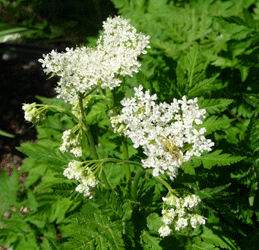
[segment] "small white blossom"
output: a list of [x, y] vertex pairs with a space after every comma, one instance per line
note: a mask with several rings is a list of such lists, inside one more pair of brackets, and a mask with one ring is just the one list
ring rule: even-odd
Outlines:
[[165, 225], [161, 226], [158, 230], [158, 231], [160, 235], [160, 237], [165, 237], [170, 235], [172, 231], [169, 227], [170, 226]]
[[63, 175], [67, 177], [69, 179], [73, 179], [80, 180], [81, 178], [83, 169], [82, 168], [82, 163], [78, 161], [71, 161], [73, 162], [69, 162], [68, 166], [69, 167], [64, 170]]
[[198, 205], [201, 201], [200, 197], [195, 195], [188, 195], [188, 196], [184, 198], [183, 208], [184, 207], [186, 207], [190, 209], [198, 206]]
[[166, 204], [166, 209], [162, 209], [162, 215], [161, 219], [164, 224], [165, 225], [161, 227], [161, 231], [163, 236], [161, 236], [161, 233], [160, 234], [161, 237], [165, 237], [166, 235], [166, 233], [163, 234], [163, 228], [170, 225], [174, 226], [174, 227], [176, 231], [180, 231], [187, 227], [188, 225], [188, 220], [193, 228], [196, 228], [198, 226], [206, 223], [205, 218], [193, 212], [198, 209], [198, 206], [201, 201], [200, 197], [193, 194], [187, 196], [183, 199], [184, 198], [179, 198], [171, 193], [166, 197], [162, 197], [163, 202]]
[[68, 130], [64, 131], [62, 137], [63, 142], [60, 148], [59, 148], [62, 153], [66, 152], [70, 152], [74, 154], [77, 157], [81, 157], [82, 155], [82, 150], [81, 146], [80, 133], [75, 135], [71, 129]]
[[165, 225], [171, 224], [174, 219], [174, 218], [176, 215], [176, 213], [174, 209], [172, 208], [173, 209], [166, 210], [162, 210], [162, 221], [163, 221]]
[[167, 205], [174, 206], [178, 209], [180, 209], [181, 205], [181, 198], [176, 197], [176, 196], [171, 194], [170, 196], [166, 197], [162, 197], [162, 199]]
[[85, 169], [82, 162], [77, 161], [73, 161], [68, 164], [68, 167], [64, 170], [63, 175], [67, 177], [69, 179], [73, 179], [78, 180], [80, 184], [76, 187], [76, 191], [81, 193], [85, 196], [88, 196], [90, 200], [93, 196], [93, 193], [95, 188], [98, 184], [99, 183], [98, 179], [94, 176], [93, 172], [88, 168]]
[[206, 222], [206, 221], [201, 215], [195, 214], [191, 217], [190, 221], [192, 228], [195, 228], [200, 225], [204, 225]]
[[182, 230], [183, 229], [188, 226], [188, 220], [189, 219], [180, 217], [175, 223], [175, 230], [178, 231]]
[[25, 119], [25, 120], [33, 123], [37, 123], [42, 121], [46, 119], [45, 112], [45, 108], [37, 108], [37, 104], [34, 102], [35, 103], [27, 104], [23, 104], [22, 110], [23, 109], [25, 113], [24, 115]]

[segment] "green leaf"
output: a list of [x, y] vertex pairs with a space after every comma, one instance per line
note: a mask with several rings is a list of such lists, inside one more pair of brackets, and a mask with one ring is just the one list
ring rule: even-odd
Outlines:
[[247, 157], [239, 156], [232, 156], [229, 154], [221, 154], [222, 150], [215, 150], [217, 151], [203, 155], [199, 157], [193, 157], [193, 161], [195, 162], [196, 160], [200, 164], [202, 163], [204, 166], [204, 168], [210, 169], [214, 166], [228, 166], [232, 164], [236, 163], [246, 158]]
[[150, 230], [153, 231], [157, 232], [159, 228], [163, 225], [163, 221], [162, 223], [161, 218], [157, 213], [151, 213], [147, 218], [147, 225]]
[[198, 237], [201, 238], [204, 242], [208, 243], [213, 244], [218, 247], [225, 249], [235, 250], [236, 249], [240, 249], [235, 243], [233, 240], [227, 237], [221, 232], [217, 230], [209, 229], [208, 227], [204, 226], [203, 227], [203, 233]]
[[[195, 194], [199, 196], [201, 199], [210, 198], [212, 199], [214, 196], [218, 195], [222, 196], [223, 194], [222, 191], [228, 188], [231, 184], [232, 183], [227, 183], [229, 184], [224, 185], [211, 188], [206, 188], [196, 192]], [[225, 194], [223, 195], [225, 196], [227, 195]]]
[[63, 250], [64, 249], [62, 245], [58, 244], [57, 240], [49, 237], [46, 237], [48, 241], [51, 248], [51, 250]]
[[220, 113], [226, 110], [229, 105], [235, 100], [231, 99], [204, 99], [206, 100], [199, 99], [198, 104], [200, 109], [206, 109], [207, 113], [211, 115], [218, 113]]
[[125, 249], [124, 244], [122, 237], [122, 226], [120, 220], [112, 222], [110, 220], [107, 216], [100, 212], [96, 211], [96, 213], [92, 214], [87, 214], [81, 215], [81, 217], [77, 219], [73, 227], [74, 230], [73, 237], [69, 239], [69, 243], [64, 245], [69, 249], [98, 249], [117, 250], [121, 250]]
[[211, 78], [203, 80], [203, 81], [198, 83], [194, 85], [194, 87], [190, 89], [187, 96], [190, 98], [196, 97], [200, 95], [205, 91], [207, 90], [211, 90], [212, 83], [214, 82], [217, 77], [218, 76]]
[[68, 110], [72, 110], [72, 105], [68, 103], [66, 103], [63, 99], [55, 97], [51, 98], [48, 98], [39, 96], [35, 96], [37, 99], [46, 104], [55, 106]]
[[16, 168], [17, 167], [13, 167], [13, 172], [11, 177], [8, 176], [7, 172], [3, 169], [2, 169], [0, 181], [1, 185], [0, 186], [0, 219], [12, 204], [15, 208], [19, 210], [18, 205], [16, 193], [19, 189], [20, 188], [19, 183], [19, 174]]
[[141, 241], [141, 245], [142, 245], [144, 249], [145, 249], [162, 250], [163, 248], [158, 244], [160, 243], [162, 239], [161, 238], [152, 236], [150, 233], [144, 230], [141, 235], [140, 237]]
[[96, 104], [91, 108], [91, 110], [87, 116], [86, 115], [86, 120], [89, 125], [90, 125], [94, 124], [98, 122], [102, 119], [106, 118], [107, 106], [105, 103], [99, 102], [98, 103], [94, 103]]
[[[184, 65], [187, 72], [188, 78], [188, 88], [190, 89], [194, 88], [193, 89], [190, 94], [190, 92], [188, 92], [188, 98], [189, 96], [193, 96], [194, 93], [195, 95], [195, 89], [197, 93], [198, 91], [195, 87], [196, 83], [201, 80], [200, 79], [204, 73], [205, 68], [204, 66], [203, 59], [201, 55], [199, 45], [196, 43], [195, 42], [187, 55], [185, 59], [185, 63]], [[200, 88], [204, 85], [208, 85], [208, 83], [206, 82], [202, 84], [200, 84]]]
[[42, 146], [35, 144], [34, 145], [34, 150], [29, 149], [27, 148], [17, 147], [18, 150], [23, 153], [30, 157], [34, 158], [40, 161], [51, 164], [57, 166], [67, 165], [68, 163], [69, 162], [64, 159], [60, 158], [56, 153]]
[[180, 91], [184, 94], [185, 94], [185, 89], [188, 83], [183, 67], [180, 62], [178, 62], [176, 70], [177, 82], [177, 86], [178, 86]]
[[210, 116], [203, 122], [202, 127], [204, 127], [206, 128], [206, 132], [205, 135], [211, 134], [213, 132], [217, 130], [228, 129], [226, 128], [230, 127], [231, 122], [235, 120], [236, 119], [229, 119], [225, 117], [220, 118], [216, 116]]
[[215, 245], [205, 242], [201, 241], [201, 239], [194, 238], [194, 239], [191, 244], [192, 245], [187, 244], [186, 249], [187, 250], [213, 250], [211, 249], [216, 250], [220, 250], [220, 249], [215, 247]]
[[3, 136], [12, 138], [16, 137], [14, 135], [6, 132], [2, 130], [0, 130], [0, 136]]

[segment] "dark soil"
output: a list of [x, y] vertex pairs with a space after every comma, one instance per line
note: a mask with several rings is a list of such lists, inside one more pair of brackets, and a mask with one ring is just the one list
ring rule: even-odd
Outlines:
[[[15, 137], [11, 138], [0, 136], [0, 170], [5, 169], [10, 176], [14, 166], [20, 171], [22, 164], [22, 160], [25, 156], [16, 149], [16, 147], [21, 145], [21, 143], [30, 141], [31, 142], [36, 142], [36, 131], [31, 123], [27, 123], [24, 119], [24, 113], [22, 109], [22, 103], [27, 103], [38, 102], [34, 95], [37, 95], [47, 97], [51, 97], [55, 96], [54, 86], [55, 84], [55, 79], [46, 80], [47, 77], [42, 70], [41, 65], [37, 60], [20, 60], [9, 55], [8, 52], [0, 53], [0, 109], [0, 129], [14, 135]], [[23, 176], [20, 181], [24, 181]]]

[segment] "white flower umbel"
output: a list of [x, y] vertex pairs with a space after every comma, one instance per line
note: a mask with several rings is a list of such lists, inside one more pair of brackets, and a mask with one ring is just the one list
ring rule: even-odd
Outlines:
[[200, 110], [197, 103], [198, 98], [187, 100], [185, 96], [180, 100], [173, 99], [171, 104], [164, 103], [156, 104], [157, 95], [150, 95], [149, 91], [143, 92], [143, 87], [139, 85], [139, 88], [134, 88], [135, 92], [135, 96], [131, 98], [126, 98], [121, 101], [122, 106], [123, 104], [122, 114], [111, 118], [111, 123], [114, 131], [125, 135], [131, 139], [135, 148], [142, 146], [145, 154], [147, 158], [142, 160], [143, 168], [153, 168], [153, 175], [166, 174], [172, 179], [176, 177], [179, 169], [184, 162], [188, 162], [193, 155], [200, 156], [202, 152], [206, 150], [210, 151], [214, 144], [210, 139], [206, 139], [203, 135], [206, 131], [204, 127], [198, 131], [195, 126], [201, 124], [206, 112], [204, 109]]
[[196, 228], [197, 226], [205, 224], [206, 220], [200, 215], [195, 213], [196, 210], [198, 210], [198, 206], [201, 201], [200, 197], [193, 194], [189, 195], [184, 198], [179, 198], [173, 194], [170, 194], [162, 198], [164, 203], [163, 208], [164, 206], [167, 208], [162, 210], [162, 215], [161, 219], [164, 224], [159, 230], [160, 236], [163, 237], [168, 236], [171, 232], [170, 227], [175, 229], [176, 231], [180, 231], [187, 227], [190, 224], [192, 228]]
[[170, 226], [165, 225], [161, 226], [158, 230], [158, 231], [160, 235], [160, 237], [165, 237], [171, 234], [172, 230], [168, 227]]
[[205, 225], [206, 221], [202, 216], [198, 214], [194, 214], [191, 218], [190, 221], [190, 225], [191, 223], [192, 228], [196, 228], [196, 227], [201, 225]]
[[89, 91], [95, 88], [113, 88], [120, 85], [121, 81], [120, 77], [126, 76], [127, 75], [132, 76], [133, 72], [138, 72], [141, 65], [137, 58], [141, 54], [146, 54], [145, 48], [149, 48], [148, 44], [149, 36], [146, 36], [141, 33], [137, 33], [135, 28], [131, 26], [129, 20], [119, 16], [113, 18], [109, 18], [103, 24], [104, 31], [103, 34], [97, 42], [96, 48], [78, 47], [74, 49], [67, 48], [65, 53], [60, 53], [53, 51], [47, 55], [43, 55], [43, 59], [38, 59], [42, 64], [45, 73], [51, 73], [60, 77], [60, 80], [56, 89], [59, 97], [72, 104], [77, 100], [80, 94], [84, 94]]
[[24, 113], [25, 120], [36, 124], [37, 123], [41, 122], [46, 119], [45, 113], [47, 109], [45, 105], [37, 104], [34, 102], [35, 103], [27, 104], [23, 104], [22, 110], [23, 109], [25, 113], [25, 115]]
[[190, 209], [197, 207], [198, 205], [201, 201], [200, 197], [195, 195], [187, 195], [189, 196], [185, 197], [183, 205], [183, 207], [186, 207]]
[[88, 196], [90, 200], [93, 196], [94, 190], [96, 186], [97, 186], [99, 182], [90, 168], [86, 167], [83, 167], [83, 163], [78, 161], [73, 161], [68, 164], [68, 167], [64, 170], [63, 175], [67, 177], [69, 179], [73, 179], [78, 180], [80, 184], [76, 187], [76, 191], [81, 193], [85, 196]]
[[65, 131], [64, 130], [62, 138], [63, 142], [60, 148], [59, 148], [62, 153], [66, 152], [70, 152], [74, 154], [77, 157], [81, 157], [82, 155], [81, 138], [81, 133], [75, 133], [78, 131], [74, 131], [70, 129]]
[[188, 226], [188, 221], [187, 223], [188, 219], [180, 217], [175, 223], [175, 230], [178, 231], [182, 230], [183, 229]]

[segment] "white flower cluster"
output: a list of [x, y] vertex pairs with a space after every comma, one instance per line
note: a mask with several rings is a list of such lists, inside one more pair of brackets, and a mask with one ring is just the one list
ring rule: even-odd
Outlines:
[[198, 209], [198, 205], [201, 201], [199, 197], [195, 195], [189, 195], [183, 199], [184, 198], [179, 198], [173, 195], [171, 195], [165, 198], [163, 196], [163, 200], [167, 206], [171, 207], [168, 209], [162, 210], [162, 220], [164, 225], [160, 227], [158, 231], [161, 237], [165, 237], [171, 234], [172, 230], [169, 226], [173, 224], [175, 231], [179, 231], [183, 229], [188, 226], [188, 220], [193, 229], [200, 225], [205, 224], [205, 219], [200, 215], [192, 212]]
[[171, 179], [175, 178], [178, 172], [178, 168], [185, 162], [189, 161], [193, 155], [200, 156], [202, 152], [206, 150], [210, 151], [214, 144], [210, 139], [206, 139], [203, 135], [206, 131], [204, 127], [198, 131], [195, 126], [202, 123], [202, 118], [204, 118], [205, 110], [200, 110], [197, 103], [198, 98], [193, 99], [187, 101], [185, 96], [180, 100], [174, 99], [172, 104], [162, 103], [156, 105], [157, 95], [150, 96], [149, 91], [143, 92], [143, 88], [140, 84], [139, 88], [134, 88], [135, 92], [135, 97], [121, 100], [121, 104], [125, 107], [122, 110], [122, 114], [111, 118], [111, 123], [114, 131], [128, 136], [132, 141], [135, 148], [142, 146], [145, 154], [147, 158], [142, 160], [143, 168], [153, 168], [153, 176], [166, 173]]
[[76, 187], [76, 191], [81, 193], [85, 196], [89, 196], [90, 200], [93, 196], [94, 189], [97, 185], [99, 183], [98, 179], [94, 176], [93, 172], [88, 168], [84, 169], [83, 166], [83, 162], [73, 161], [68, 164], [68, 168], [64, 169], [63, 175], [67, 177], [69, 179], [75, 179], [81, 183]]
[[82, 150], [80, 136], [82, 134], [78, 133], [79, 134], [74, 133], [71, 129], [64, 131], [62, 137], [63, 142], [60, 148], [59, 148], [62, 153], [66, 152], [70, 152], [74, 154], [77, 157], [81, 157], [82, 155]]
[[58, 53], [53, 50], [52, 52], [46, 55], [43, 55], [44, 59], [39, 59], [43, 67], [45, 67], [44, 72], [51, 73], [60, 77], [56, 90], [60, 97], [73, 104], [79, 95], [91, 90], [95, 87], [102, 88], [113, 88], [120, 85], [121, 81], [118, 77], [127, 75], [132, 76], [132, 72], [138, 72], [141, 65], [138, 61], [137, 58], [141, 53], [146, 54], [145, 48], [149, 48], [148, 44], [149, 36], [146, 36], [141, 33], [137, 33], [135, 28], [129, 24], [129, 20], [119, 16], [113, 18], [109, 18], [103, 24], [104, 31], [103, 34], [97, 42], [97, 47], [95, 48], [78, 47], [74, 49], [66, 48], [66, 53]]
[[[23, 109], [25, 113], [25, 116], [24, 114], [25, 120], [26, 120], [33, 123], [37, 123], [42, 121], [46, 119], [45, 112], [46, 109], [44, 107], [38, 108], [37, 109], [37, 105], [34, 101], [34, 103], [28, 104], [23, 104], [22, 110]], [[40, 106], [39, 104], [38, 106]]]

